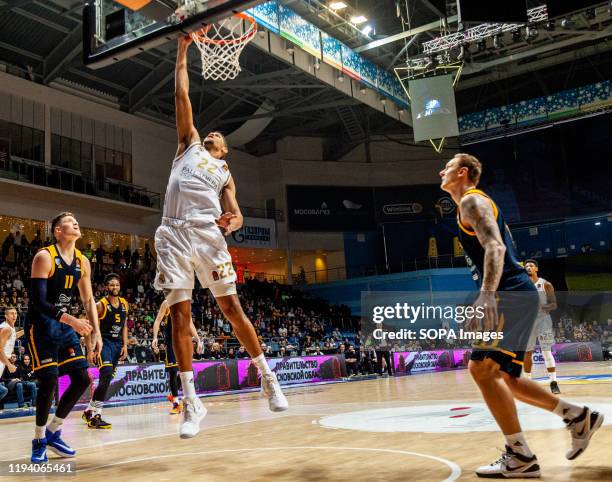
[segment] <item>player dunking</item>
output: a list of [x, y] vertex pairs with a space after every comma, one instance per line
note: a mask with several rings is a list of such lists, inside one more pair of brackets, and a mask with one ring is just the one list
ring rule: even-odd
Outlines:
[[102, 419], [102, 411], [109, 387], [112, 381], [119, 360], [125, 360], [128, 355], [127, 345], [128, 337], [126, 320], [128, 313], [128, 304], [126, 300], [119, 296], [121, 288], [119, 275], [111, 273], [105, 276], [104, 283], [108, 294], [96, 304], [103, 344], [102, 352], [98, 358], [99, 379], [98, 384], [88, 405], [82, 416], [88, 427], [95, 429], [109, 429], [113, 426]]
[[[32, 443], [32, 463], [43, 463], [47, 461], [46, 447], [63, 457], [74, 457], [76, 452], [61, 439], [61, 428], [64, 420], [91, 382], [87, 372], [88, 363], [82, 352], [78, 334], [86, 336], [89, 360], [93, 363], [102, 346], [95, 301], [92, 293], [90, 263], [74, 245], [81, 235], [77, 220], [71, 213], [62, 212], [51, 221], [51, 230], [57, 242], [40, 250], [33, 259], [31, 274], [31, 297], [24, 330], [26, 335], [33, 368], [39, 382], [38, 396], [36, 402], [36, 418], [35, 437]], [[47, 420], [59, 375], [69, 374], [70, 384], [59, 400], [54, 417], [47, 427]], [[78, 288], [88, 319], [78, 319], [70, 315], [68, 311]]]
[[552, 393], [557, 394], [561, 394], [556, 379], [556, 367], [555, 360], [552, 353], [552, 344], [554, 344], [554, 337], [553, 324], [550, 312], [555, 310], [557, 306], [553, 284], [538, 276], [539, 269], [537, 260], [529, 259], [524, 262], [525, 269], [531, 280], [535, 285], [540, 297], [540, 309], [537, 316], [532, 333], [527, 345], [527, 351], [525, 355], [524, 373], [527, 378], [531, 378], [532, 365], [533, 361], [532, 356], [534, 350], [537, 342], [539, 342], [542, 355], [544, 359], [550, 381], [550, 388]]
[[[442, 189], [450, 194], [458, 207], [459, 236], [474, 277], [481, 290], [475, 305], [483, 307], [486, 316], [483, 327], [487, 331], [503, 331], [504, 339], [501, 345], [491, 344], [472, 351], [469, 370], [506, 439], [506, 448], [501, 458], [492, 464], [478, 468], [475, 473], [480, 477], [511, 478], [540, 477], [538, 461], [527, 445], [516, 411], [515, 398], [559, 415], [570, 429], [572, 442], [565, 456], [570, 460], [575, 459], [586, 449], [593, 434], [603, 423], [603, 415], [588, 408], [568, 403], [543, 389], [534, 381], [520, 377], [526, 344], [538, 310], [537, 291], [523, 267], [518, 263], [510, 232], [498, 207], [485, 193], [477, 189], [482, 169], [480, 162], [473, 155], [457, 154], [440, 173]], [[509, 340], [512, 345], [502, 344]]]
[[191, 299], [194, 286], [194, 270], [203, 288], [209, 288], [224, 314], [228, 318], [239, 341], [244, 345], [262, 374], [262, 392], [267, 396], [271, 411], [285, 411], [289, 406], [275, 375], [268, 367], [252, 324], [243, 312], [236, 290], [236, 276], [224, 237], [242, 226], [243, 218], [236, 199], [236, 187], [224, 160], [229, 150], [224, 136], [217, 132], [210, 132], [202, 141], [194, 124], [189, 92], [189, 82], [187, 66], [187, 50], [192, 41], [191, 37], [183, 37], [178, 43], [175, 79], [176, 122], [178, 137], [178, 148], [172, 165], [165, 197], [162, 225], [156, 230], [155, 241], [158, 258], [155, 288], [163, 290], [171, 312], [173, 349], [177, 359], [184, 394], [182, 423], [180, 429], [181, 438], [194, 437], [199, 431], [200, 420], [206, 415], [206, 410], [196, 395], [192, 368], [193, 348], [189, 326], [191, 319]]
[[[161, 304], [153, 326], [153, 337], [151, 345], [153, 350], [158, 353], [158, 337], [160, 327], [163, 327], [166, 349], [164, 362], [171, 392], [168, 398], [172, 405], [170, 414], [179, 414], [181, 411], [181, 401], [179, 395], [179, 383], [178, 366], [172, 345], [172, 323], [170, 317], [170, 310], [165, 299]], [[203, 349], [203, 345], [192, 320], [190, 321], [190, 333], [197, 343], [196, 352], [201, 355]]]

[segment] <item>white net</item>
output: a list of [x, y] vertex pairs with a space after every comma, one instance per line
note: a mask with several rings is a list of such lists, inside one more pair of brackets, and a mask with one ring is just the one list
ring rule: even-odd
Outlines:
[[244, 14], [238, 14], [210, 25], [199, 31], [191, 34], [194, 41], [201, 53], [203, 78], [222, 81], [236, 78], [241, 70], [239, 59], [241, 53], [244, 48], [253, 38], [257, 30], [255, 21], [250, 17]]

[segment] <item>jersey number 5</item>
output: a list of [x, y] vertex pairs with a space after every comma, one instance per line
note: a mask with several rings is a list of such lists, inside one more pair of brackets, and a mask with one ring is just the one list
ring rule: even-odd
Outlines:
[[120, 318], [120, 314], [115, 314], [115, 321], [116, 323], [120, 323], [121, 319]]

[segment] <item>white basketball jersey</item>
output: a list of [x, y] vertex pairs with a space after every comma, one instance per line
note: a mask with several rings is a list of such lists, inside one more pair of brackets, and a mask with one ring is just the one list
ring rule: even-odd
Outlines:
[[[545, 286], [546, 280], [542, 278], [538, 278], [538, 279], [535, 284], [536, 288], [537, 288], [540, 302], [540, 307], [544, 305], [547, 304], [547, 296], [545, 290]], [[545, 314], [549, 314], [545, 312], [540, 308], [540, 315]]]
[[163, 213], [164, 217], [182, 220], [211, 222], [220, 217], [222, 213], [220, 198], [223, 189], [229, 181], [230, 174], [226, 161], [214, 158], [200, 142], [192, 144], [178, 157], [173, 162], [165, 197]]
[[[11, 333], [4, 347], [4, 353], [8, 359], [13, 352], [14, 347], [16, 339], [16, 331], [14, 327], [5, 322], [0, 324], [0, 331], [3, 331], [7, 327], [11, 328]], [[0, 377], [4, 371], [5, 366], [1, 361], [0, 364]]]

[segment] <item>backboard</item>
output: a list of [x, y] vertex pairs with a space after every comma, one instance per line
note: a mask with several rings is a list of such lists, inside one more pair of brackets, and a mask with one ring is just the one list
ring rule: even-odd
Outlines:
[[146, 50], [162, 44], [199, 29], [206, 25], [263, 2], [264, 0], [91, 0], [85, 3], [83, 18], [84, 64], [94, 68], [99, 68], [130, 57]]

